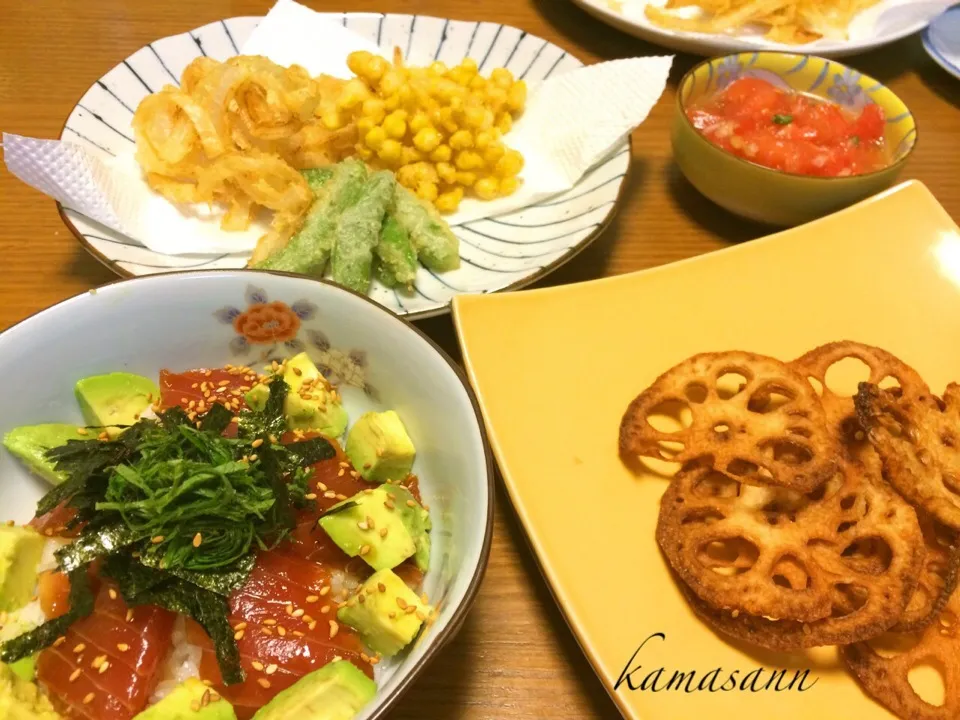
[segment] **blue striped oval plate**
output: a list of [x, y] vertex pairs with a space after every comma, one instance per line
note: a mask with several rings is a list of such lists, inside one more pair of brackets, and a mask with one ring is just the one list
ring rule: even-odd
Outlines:
[[[630, 144], [626, 141], [607, 158], [586, 174], [574, 189], [547, 201], [495, 219], [483, 219], [453, 228], [461, 241], [461, 269], [440, 276], [421, 267], [413, 296], [402, 295], [375, 283], [370, 297], [396, 313], [412, 318], [443, 314], [454, 295], [515, 289], [531, 283], [563, 264], [598, 236], [613, 217], [630, 163]], [[177, 84], [184, 68], [200, 54], [220, 60], [236, 55], [261, 18], [235, 17], [152, 42], [117, 65], [91, 87], [70, 114], [60, 137], [109, 156], [129, 151], [134, 139], [130, 123], [136, 106], [147, 95], [169, 84]], [[355, 13], [329, 15], [384, 48], [404, 47], [412, 65], [439, 59], [452, 65], [471, 55], [485, 71], [502, 65], [531, 83], [580, 67], [582, 63], [555, 45], [513, 27], [484, 22], [457, 21], [414, 15]], [[61, 206], [61, 214], [69, 228], [92, 254], [121, 276], [138, 276], [170, 271], [243, 267], [247, 258], [235, 255], [193, 257], [160, 255]]]

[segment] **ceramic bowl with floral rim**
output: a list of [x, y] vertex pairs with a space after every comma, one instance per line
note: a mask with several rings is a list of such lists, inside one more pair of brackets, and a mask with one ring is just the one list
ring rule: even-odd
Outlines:
[[[124, 370], [155, 379], [163, 368], [177, 371], [230, 364], [254, 367], [306, 351], [341, 395], [352, 424], [364, 411], [393, 409], [400, 415], [418, 451], [414, 467], [425, 502], [431, 507], [433, 549], [424, 588], [439, 611], [437, 621], [403, 654], [377, 666], [378, 694], [358, 719], [381, 718], [434, 655], [456, 632], [472, 604], [486, 565], [492, 532], [493, 475], [491, 457], [474, 395], [461, 372], [444, 353], [414, 327], [365, 298], [326, 282], [279, 274], [223, 270], [156, 275], [117, 282], [64, 301], [0, 333], [0, 370], [5, 378], [0, 436], [17, 426], [52, 422], [83, 423], [73, 392], [76, 381], [90, 375]], [[26, 470], [7, 451], [0, 448], [0, 520], [28, 521], [48, 486]]]
[[[836, 61], [807, 55], [771, 52], [747, 52], [707, 60], [692, 68], [680, 82], [672, 138], [674, 160], [692, 185], [712, 201], [734, 213], [756, 221], [778, 226], [792, 226], [818, 218], [874, 195], [892, 185], [901, 172], [917, 141], [917, 126], [914, 116], [900, 98], [882, 83]], [[742, 76], [766, 80], [779, 88], [823, 99], [856, 113], [869, 103], [878, 104], [885, 118], [885, 142], [890, 154], [890, 164], [874, 172], [844, 177], [816, 177], [788, 173], [766, 167], [735, 156], [711, 143], [695, 129], [685, 112], [699, 99], [722, 90]]]
[[[369, 297], [399, 315], [413, 319], [446, 313], [452, 298], [461, 294], [483, 294], [528, 286], [571, 259], [604, 231], [616, 212], [631, 160], [629, 141], [626, 137], [568, 191], [531, 206], [494, 218], [479, 219], [452, 228], [460, 241], [461, 267], [445, 274], [419, 268], [413, 293], [401, 293], [374, 282]], [[223, 61], [239, 53], [261, 17], [232, 17], [146, 44], [106, 73], [89, 88], [68, 116], [60, 137], [104, 158], [129, 153], [135, 142], [130, 120], [141, 99], [167, 85], [177, 85], [184, 69], [200, 55]], [[452, 65], [472, 56], [484, 72], [504, 66], [531, 85], [582, 66], [581, 61], [553, 43], [516, 28], [497, 23], [451, 20], [420, 15], [368, 13], [329, 13], [329, 18], [385, 49], [403, 48], [410, 64], [426, 64], [436, 59]], [[165, 256], [61, 206], [59, 211], [68, 228], [91, 254], [119, 275], [127, 277], [182, 270], [244, 268], [248, 254]]]

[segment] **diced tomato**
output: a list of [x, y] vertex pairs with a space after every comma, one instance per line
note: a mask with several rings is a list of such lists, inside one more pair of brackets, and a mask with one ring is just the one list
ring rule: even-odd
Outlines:
[[711, 143], [724, 150], [766, 167], [794, 174], [830, 177], [860, 174], [875, 171], [889, 163], [883, 140], [885, 121], [882, 110], [871, 102], [858, 115], [828, 101], [782, 90], [767, 82], [756, 78], [742, 78], [687, 110], [687, 115], [694, 127]]

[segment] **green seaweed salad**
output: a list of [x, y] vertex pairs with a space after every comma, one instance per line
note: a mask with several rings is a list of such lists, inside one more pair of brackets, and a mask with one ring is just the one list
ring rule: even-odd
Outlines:
[[389, 171], [370, 172], [363, 162], [356, 159], [348, 159], [336, 165], [302, 172], [316, 197], [299, 230], [283, 247], [250, 266], [256, 269], [275, 270], [320, 277], [329, 269], [334, 281], [358, 292], [367, 293], [374, 277], [389, 288], [412, 288], [419, 263], [437, 273], [458, 269], [460, 262], [458, 239], [431, 204], [422, 200], [398, 183]]
[[94, 612], [94, 596], [89, 574], [91, 563], [100, 562], [99, 572], [115, 581], [128, 606], [156, 605], [194, 618], [212, 638], [225, 684], [244, 681], [233, 629], [229, 626], [227, 596], [244, 584], [253, 568], [255, 550], [273, 548], [294, 529], [294, 509], [307, 507], [308, 466], [337, 455], [330, 443], [321, 437], [284, 444], [278, 441], [285, 429], [284, 404], [289, 388], [280, 376], [271, 379], [264, 409], [240, 412], [236, 438], [222, 435], [235, 415], [218, 403], [194, 422], [178, 407], [125, 428], [114, 440], [95, 442], [71, 440], [47, 453], [68, 479], [41, 498], [36, 514], [43, 515], [65, 504], [77, 511], [67, 528], [80, 529], [76, 541], [57, 550], [58, 569], [70, 575], [69, 612], [5, 643], [0, 650], [0, 662], [13, 663], [53, 644], [78, 619]]

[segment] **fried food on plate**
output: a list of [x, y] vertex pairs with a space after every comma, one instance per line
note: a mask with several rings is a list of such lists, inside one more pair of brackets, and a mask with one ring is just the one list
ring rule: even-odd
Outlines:
[[901, 618], [890, 630], [894, 632], [913, 632], [924, 629], [939, 616], [945, 604], [956, 588], [960, 569], [960, 536], [954, 531], [939, 523], [920, 509], [917, 513], [923, 535], [926, 554], [916, 588]]
[[[914, 633], [884, 637], [882, 643], [857, 643], [844, 648], [842, 655], [847, 665], [868, 695], [901, 718], [912, 720], [953, 720], [960, 716], [960, 613], [960, 591], [954, 590], [938, 618], [919, 637]], [[943, 702], [937, 706], [928, 702], [914, 689], [909, 677], [912, 670], [921, 665], [933, 666], [942, 672]]]
[[960, 385], [951, 383], [946, 389], [942, 400], [931, 394], [899, 397], [898, 393], [865, 383], [861, 386], [855, 401], [860, 422], [868, 430], [868, 437], [882, 459], [886, 479], [907, 500], [955, 530], [960, 530]]
[[854, 466], [844, 465], [817, 492], [803, 495], [780, 488], [751, 487], [707, 467], [679, 472], [662, 499], [658, 540], [671, 565], [703, 609], [697, 612], [721, 631], [770, 649], [785, 650], [852, 642], [878, 635], [898, 622], [916, 586], [924, 557], [922, 534], [914, 510], [891, 491], [868, 480]]
[[[803, 44], [825, 37], [848, 39], [848, 27], [858, 13], [876, 4], [880, 0], [668, 0], [663, 8], [649, 3], [645, 9], [646, 17], [655, 24], [666, 29], [708, 33], [730, 33], [743, 30], [746, 26], [757, 26], [764, 29], [766, 38], [771, 41], [789, 44]], [[701, 12], [693, 17], [675, 11], [693, 7]]]
[[144, 98], [132, 118], [137, 144], [136, 156], [150, 186], [175, 203], [222, 203], [228, 208], [221, 224], [224, 230], [245, 230], [262, 207], [275, 212], [272, 230], [281, 244], [295, 231], [314, 198], [306, 180], [297, 170], [335, 162], [351, 152], [357, 138], [355, 124], [331, 129], [315, 114], [322, 101], [339, 95], [344, 82], [326, 77], [313, 78], [300, 66], [284, 68], [261, 56], [236, 56], [222, 63], [207, 57], [199, 57], [183, 71], [181, 88], [169, 86]]
[[824, 345], [806, 353], [789, 364], [797, 372], [809, 380], [815, 381], [814, 386], [818, 391], [832, 431], [840, 440], [848, 460], [870, 464], [873, 471], [879, 472], [879, 459], [867, 439], [856, 413], [853, 396], [840, 394], [830, 387], [827, 378], [828, 369], [846, 359], [854, 358], [862, 362], [869, 371], [868, 382], [878, 385], [891, 380], [896, 381], [898, 390], [892, 390], [910, 398], [929, 393], [929, 388], [917, 372], [893, 355], [882, 349], [850, 341], [841, 341]]
[[[827, 427], [825, 412], [811, 384], [781, 361], [750, 353], [736, 351], [695, 355], [666, 372], [631, 403], [621, 421], [619, 443], [621, 453], [685, 463], [710, 457], [714, 468], [736, 475], [741, 482], [765, 485], [777, 485], [805, 492], [811, 491], [833, 475], [839, 446]], [[690, 413], [689, 423], [683, 418], [682, 426], [666, 427], [660, 416], [681, 406]]]

